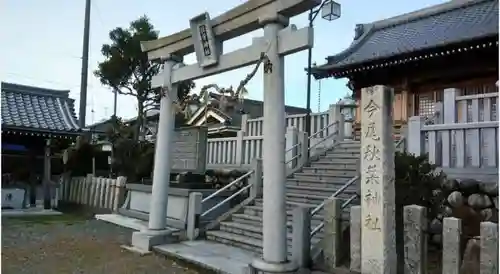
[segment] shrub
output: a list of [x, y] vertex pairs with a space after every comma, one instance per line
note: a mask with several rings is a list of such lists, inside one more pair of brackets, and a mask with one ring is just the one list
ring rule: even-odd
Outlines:
[[95, 148], [86, 140], [80, 137], [80, 138], [77, 142], [77, 144], [69, 148], [68, 149], [68, 160], [65, 166], [65, 169], [70, 172], [71, 176], [85, 176], [90, 173], [92, 173], [92, 160], [95, 154]]
[[443, 199], [436, 190], [440, 189], [441, 183], [444, 178], [441, 172], [439, 175], [436, 171], [436, 166], [429, 163], [427, 155], [417, 156], [404, 152], [396, 152], [395, 157], [395, 179], [396, 201], [396, 205], [398, 208], [402, 208], [407, 205], [415, 204], [428, 208], [428, 218], [434, 218], [437, 210]]

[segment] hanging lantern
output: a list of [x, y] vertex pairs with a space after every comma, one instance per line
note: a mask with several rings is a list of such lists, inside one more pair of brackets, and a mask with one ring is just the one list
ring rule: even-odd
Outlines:
[[336, 19], [340, 18], [341, 14], [341, 5], [338, 3], [332, 0], [330, 0], [324, 4], [321, 10], [321, 14], [323, 19], [330, 21], [336, 20]]

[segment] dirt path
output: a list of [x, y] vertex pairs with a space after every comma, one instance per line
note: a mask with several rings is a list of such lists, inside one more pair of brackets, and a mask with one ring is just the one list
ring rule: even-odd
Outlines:
[[132, 231], [96, 220], [86, 220], [66, 216], [39, 217], [27, 219], [2, 218], [2, 273], [9, 274], [25, 274], [30, 273], [37, 274], [76, 273], [99, 274], [143, 273], [148, 274], [159, 273], [188, 274], [203, 273], [202, 271], [189, 269], [184, 265], [161, 256], [150, 255], [142, 257], [124, 250], [119, 246], [130, 241]]

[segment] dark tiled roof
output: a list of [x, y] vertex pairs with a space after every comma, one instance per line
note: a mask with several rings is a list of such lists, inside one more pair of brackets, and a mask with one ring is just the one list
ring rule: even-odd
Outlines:
[[1, 82], [1, 115], [2, 129], [27, 130], [52, 133], [74, 133], [79, 131], [78, 125], [74, 109], [74, 100], [69, 98], [69, 91], [55, 90]]
[[477, 40], [483, 38], [498, 36], [498, 0], [455, 0], [420, 10], [414, 12], [368, 24], [356, 25], [355, 39], [349, 48], [336, 55], [327, 57], [327, 64], [316, 68], [314, 73], [317, 78], [321, 71], [330, 70], [338, 70], [381, 59], [385, 59], [409, 53], [422, 51], [448, 45]]
[[[235, 107], [233, 111], [226, 113], [223, 117], [225, 116], [230, 117], [230, 125], [239, 127], [241, 124], [241, 119], [243, 114], [248, 114], [250, 118], [258, 118], [263, 116], [263, 108], [264, 104], [263, 101], [248, 99], [243, 99], [239, 105]], [[306, 113], [308, 109], [298, 107], [290, 106], [285, 106], [285, 112], [288, 114], [299, 114]], [[210, 96], [218, 100], [221, 95], [212, 93], [211, 92]], [[222, 111], [217, 109], [217, 111], [222, 113]]]

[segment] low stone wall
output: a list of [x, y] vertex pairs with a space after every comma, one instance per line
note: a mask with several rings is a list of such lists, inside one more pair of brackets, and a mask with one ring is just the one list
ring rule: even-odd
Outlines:
[[[478, 235], [473, 237], [465, 237], [465, 223], [463, 219], [452, 217], [443, 217], [441, 233], [442, 241], [442, 250], [432, 252], [433, 258], [429, 258], [428, 238], [429, 234], [427, 230], [429, 222], [427, 215], [427, 208], [416, 205], [404, 206], [403, 214], [404, 218], [404, 256], [404, 260], [398, 261], [403, 267], [405, 274], [421, 273], [444, 274], [469, 274], [498, 273], [499, 267], [498, 257], [499, 251], [498, 224], [490, 221], [479, 221]], [[354, 273], [362, 273], [362, 265], [369, 265], [372, 258], [364, 258], [362, 252], [363, 246], [373, 244], [369, 241], [363, 242], [361, 232], [365, 223], [361, 218], [361, 206], [351, 206], [350, 229], [351, 233], [349, 250], [350, 254], [350, 261], [347, 267]], [[325, 258], [325, 267], [331, 270], [336, 270], [343, 265], [339, 259], [346, 247], [341, 244], [342, 238], [339, 233], [329, 233], [329, 243], [323, 251]], [[324, 219], [332, 220], [327, 225], [331, 227], [341, 227], [341, 210], [328, 212]], [[337, 204], [341, 205], [341, 200], [335, 199]]]
[[498, 223], [498, 182], [482, 182], [472, 179], [459, 180], [455, 179], [447, 179], [441, 185], [441, 189], [434, 190], [433, 195], [440, 197], [442, 203], [437, 207], [436, 218], [429, 220], [429, 230], [431, 243], [441, 246], [442, 242], [443, 219], [447, 217], [455, 217], [461, 219], [463, 223], [463, 231], [462, 235], [463, 239], [479, 236], [480, 232], [480, 222], [491, 222]]
[[[240, 177], [248, 172], [248, 170], [230, 169], [210, 169], [205, 172], [205, 174], [195, 174], [190, 172], [186, 172], [177, 174], [173, 174], [171, 178], [171, 187], [193, 189], [219, 189], [232, 182], [236, 179]], [[234, 191], [239, 189], [247, 184], [247, 178], [245, 178], [233, 186], [228, 190]], [[149, 185], [152, 185], [152, 179], [145, 179], [138, 183]]]

